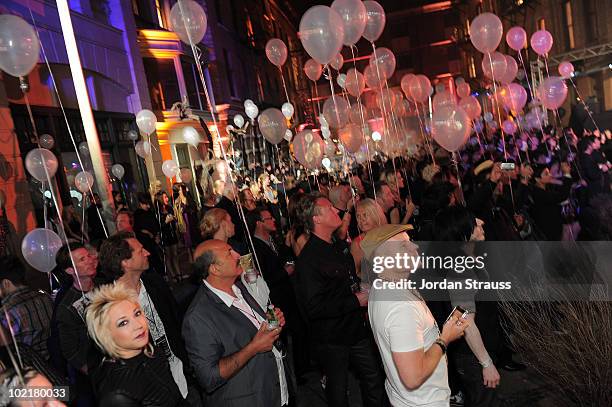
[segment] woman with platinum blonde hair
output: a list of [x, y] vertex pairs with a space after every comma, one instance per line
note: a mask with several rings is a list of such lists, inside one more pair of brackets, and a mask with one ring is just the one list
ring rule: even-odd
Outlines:
[[93, 292], [86, 314], [88, 333], [105, 355], [96, 375], [96, 393], [98, 397], [98, 405], [102, 407], [135, 406], [177, 406], [183, 401], [181, 394], [173, 378], [166, 358], [162, 354], [156, 355], [153, 345], [149, 341], [149, 331], [147, 319], [139, 304], [138, 295], [121, 284], [108, 284], [100, 287]]
[[362, 273], [362, 261], [364, 253], [361, 247], [361, 242], [367, 232], [377, 227], [388, 223], [384, 212], [382, 208], [375, 200], [368, 198], [358, 201], [357, 201], [355, 214], [359, 230], [362, 233], [354, 239], [351, 244], [351, 253], [355, 262], [355, 268], [360, 278], [364, 279], [364, 273]]

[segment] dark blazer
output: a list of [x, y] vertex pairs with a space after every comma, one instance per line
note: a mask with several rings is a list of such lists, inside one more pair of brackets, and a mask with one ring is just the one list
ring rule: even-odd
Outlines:
[[[272, 351], [255, 355], [244, 367], [227, 381], [220, 376], [219, 360], [244, 348], [256, 334], [257, 330], [250, 320], [236, 307], [229, 307], [203, 283], [199, 289], [186, 314], [183, 323], [183, 335], [189, 360], [202, 391], [203, 404], [212, 407], [261, 407], [280, 406], [280, 384], [275, 358]], [[263, 317], [264, 312], [238, 279], [236, 285], [241, 291], [245, 299], [252, 309]]]
[[284, 268], [284, 262], [280, 255], [274, 252], [267, 243], [254, 236], [252, 240], [262, 274], [270, 290], [270, 299], [273, 304], [284, 312], [288, 312], [296, 311], [295, 294], [290, 278]]

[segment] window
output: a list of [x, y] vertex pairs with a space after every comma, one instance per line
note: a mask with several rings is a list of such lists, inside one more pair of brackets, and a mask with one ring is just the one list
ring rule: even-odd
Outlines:
[[158, 25], [162, 28], [167, 28], [165, 23], [164, 21], [163, 14], [164, 16], [162, 5], [161, 6], [162, 0], [155, 0], [156, 13]]
[[541, 30], [545, 30], [546, 28], [545, 20], [544, 18], [540, 18], [539, 20], [538, 18], [538, 29]]
[[475, 78], [476, 76], [476, 71], [474, 57], [475, 56], [471, 55], [470, 54], [468, 62], [468, 66], [469, 74], [470, 78]]
[[226, 72], [230, 93], [230, 96], [234, 98], [238, 96], [237, 93], [236, 84], [234, 76], [235, 72], [233, 68], [233, 62], [230, 55], [225, 48], [223, 50], [223, 54], [225, 62]]
[[144, 66], [149, 87], [152, 106], [153, 110], [169, 110], [175, 102], [180, 101], [181, 99], [175, 67], [172, 59], [143, 58]]
[[571, 49], [575, 48], [574, 33], [574, 28], [572, 12], [572, 8], [571, 1], [566, 1], [564, 9], [567, 28], [567, 37], [569, 48]]
[[201, 85], [199, 82], [198, 74], [195, 67], [193, 63], [186, 61], [182, 60], [181, 62], [185, 84], [187, 92], [188, 102], [191, 108], [196, 109], [203, 110], [202, 100], [205, 100], [204, 95], [200, 95], [200, 91]]

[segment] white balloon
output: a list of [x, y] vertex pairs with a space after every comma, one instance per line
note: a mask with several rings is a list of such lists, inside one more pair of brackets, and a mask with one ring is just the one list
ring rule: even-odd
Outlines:
[[294, 113], [294, 107], [291, 103], [287, 102], [283, 104], [281, 110], [286, 119], [291, 119]]
[[151, 154], [151, 146], [150, 142], [141, 140], [137, 144], [136, 142], [135, 148], [136, 154], [143, 158], [143, 159], [147, 157], [147, 156]]
[[125, 171], [124, 167], [120, 164], [116, 164], [112, 166], [111, 171], [113, 175], [119, 179], [122, 179], [125, 173]]
[[80, 154], [86, 157], [90, 157], [90, 153], [88, 145], [86, 141], [84, 141], [80, 143], [78, 147]]
[[54, 139], [51, 135], [47, 134], [44, 134], [39, 137], [39, 143], [40, 147], [44, 148], [49, 150], [53, 148], [54, 144]]
[[[42, 148], [36, 148], [27, 153], [25, 160], [25, 166], [29, 173], [36, 179], [41, 182], [47, 181], [47, 173], [50, 179], [55, 175], [58, 167], [57, 157], [49, 150]], [[46, 166], [46, 172], [44, 171]]]
[[330, 129], [326, 127], [322, 127], [321, 130], [321, 131], [323, 138], [328, 139], [331, 137], [331, 133]]
[[188, 45], [192, 43], [195, 45], [201, 41], [206, 31], [207, 23], [206, 15], [203, 9], [199, 4], [192, 0], [179, 0], [172, 8], [170, 14], [170, 19], [173, 31], [177, 34], [182, 41]]
[[289, 129], [288, 128], [285, 132], [285, 134], [284, 139], [288, 141], [288, 142], [292, 142], [291, 141], [293, 137], [293, 134], [291, 130]]
[[136, 117], [136, 121], [137, 125], [141, 132], [147, 135], [147, 136], [153, 133], [156, 129], [156, 125], [157, 119], [155, 115], [151, 110], [144, 109], [137, 113]]
[[130, 141], [134, 141], [138, 140], [139, 136], [138, 132], [134, 130], [130, 130], [127, 135], [127, 137]]
[[94, 178], [92, 174], [86, 171], [81, 171], [76, 175], [74, 180], [76, 188], [81, 192], [84, 193], [90, 190], [94, 183]]
[[253, 120], [258, 116], [259, 112], [257, 105], [251, 102], [252, 103], [248, 105], [247, 106], [245, 102], [245, 112], [250, 119]]
[[162, 163], [162, 171], [166, 177], [171, 178], [175, 177], [178, 173], [179, 172], [179, 168], [177, 164], [172, 160], [167, 160]]
[[59, 236], [53, 231], [49, 229], [38, 228], [29, 232], [23, 239], [21, 245], [21, 251], [28, 264], [37, 270], [45, 273], [52, 271], [56, 266], [56, 254], [63, 244]]
[[190, 126], [188, 126], [184, 128], [182, 132], [184, 141], [188, 144], [192, 145], [195, 148], [197, 148], [199, 143], [200, 143], [200, 136], [196, 129]]
[[0, 69], [15, 77], [27, 76], [37, 63], [39, 59], [39, 55], [40, 45], [35, 30], [30, 24], [20, 17], [9, 14], [0, 15]]
[[338, 75], [337, 80], [338, 85], [343, 89], [345, 89], [345, 85], [347, 77], [346, 74], [342, 73], [343, 74]]
[[322, 161], [322, 165], [329, 170], [331, 166], [331, 160], [329, 158], [325, 157]]
[[239, 114], [238, 114], [234, 116], [233, 121], [235, 126], [240, 129], [241, 128], [244, 126], [245, 121], [243, 116]]

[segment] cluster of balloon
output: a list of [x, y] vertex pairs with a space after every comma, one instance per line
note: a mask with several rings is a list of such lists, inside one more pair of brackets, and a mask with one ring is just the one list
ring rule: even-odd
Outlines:
[[44, 134], [39, 137], [39, 144], [41, 148], [44, 148], [50, 150], [53, 148], [55, 143], [54, 139], [51, 135], [47, 134]]
[[411, 99], [415, 102], [423, 103], [428, 100], [433, 91], [430, 80], [424, 75], [418, 75], [408, 74], [403, 76], [400, 84], [402, 90], [406, 96], [406, 97]]
[[0, 50], [0, 69], [12, 76], [18, 77], [27, 76], [37, 63], [39, 58], [40, 45], [35, 31], [32, 26], [20, 17], [8, 14], [0, 15]]
[[308, 169], [318, 169], [321, 165], [324, 153], [325, 145], [320, 136], [309, 129], [300, 132], [296, 135], [292, 142], [294, 154], [298, 162]]
[[25, 160], [25, 164], [26, 168], [32, 177], [41, 182], [46, 182], [48, 174], [49, 179], [53, 177], [57, 171], [58, 163], [56, 156], [49, 150], [42, 148], [35, 148], [27, 153]]
[[352, 153], [356, 153], [361, 147], [363, 139], [363, 135], [361, 130], [361, 126], [354, 124], [348, 124], [343, 128], [339, 130], [339, 138], [346, 150]]
[[172, 29], [185, 44], [196, 44], [200, 42], [204, 36], [207, 26], [207, 17], [202, 7], [196, 2], [192, 0], [179, 0], [172, 8], [170, 14], [170, 20]]
[[463, 109], [471, 120], [474, 120], [480, 116], [482, 111], [481, 105], [476, 97], [469, 95], [468, 96], [462, 97], [459, 102], [458, 106]]
[[280, 143], [284, 137], [287, 129], [285, 117], [279, 109], [273, 108], [268, 108], [262, 112], [258, 120], [259, 128], [262, 134], [267, 141], [274, 145], [276, 145]]
[[136, 123], [141, 133], [145, 134], [146, 136], [150, 136], [156, 129], [156, 125], [157, 119], [154, 113], [147, 109], [143, 109], [137, 113], [136, 118]]
[[26, 234], [22, 241], [21, 246], [22, 255], [29, 265], [41, 272], [47, 273], [52, 271], [56, 266], [55, 258], [58, 251], [63, 245], [59, 236], [53, 231], [49, 229], [37, 228]]
[[259, 113], [259, 110], [257, 106], [252, 100], [248, 99], [244, 102], [245, 113], [253, 122]]
[[149, 141], [146, 141], [142, 140], [138, 142], [137, 142], [135, 146], [135, 151], [137, 155], [144, 159], [151, 154], [151, 145]]
[[198, 146], [200, 142], [201, 141], [200, 136], [196, 129], [190, 126], [186, 126], [188, 127], [183, 128], [182, 133], [184, 141], [188, 144], [192, 146], [197, 149]]
[[120, 164], [115, 164], [111, 167], [111, 171], [114, 176], [118, 179], [121, 180], [123, 177], [125, 173], [125, 171], [124, 167]]
[[446, 150], [450, 152], [454, 152], [464, 145], [468, 138], [471, 130], [471, 121], [467, 114], [461, 107], [449, 106], [443, 106], [434, 111], [432, 118], [432, 134], [435, 141]]
[[162, 171], [167, 178], [172, 178], [176, 176], [179, 172], [179, 168], [175, 161], [171, 160], [165, 160], [162, 164]]
[[76, 175], [74, 180], [76, 188], [82, 193], [86, 193], [86, 192], [90, 191], [94, 184], [94, 177], [90, 172], [86, 171], [81, 171]]
[[273, 38], [266, 43], [265, 50], [266, 55], [269, 61], [280, 69], [285, 63], [287, 59], [288, 52], [285, 43], [281, 40], [277, 38]]
[[360, 0], [335, 0], [330, 7], [339, 14], [341, 18], [344, 32], [343, 43], [346, 46], [353, 46], [362, 36], [365, 29], [367, 18], [367, 11], [364, 3]]

